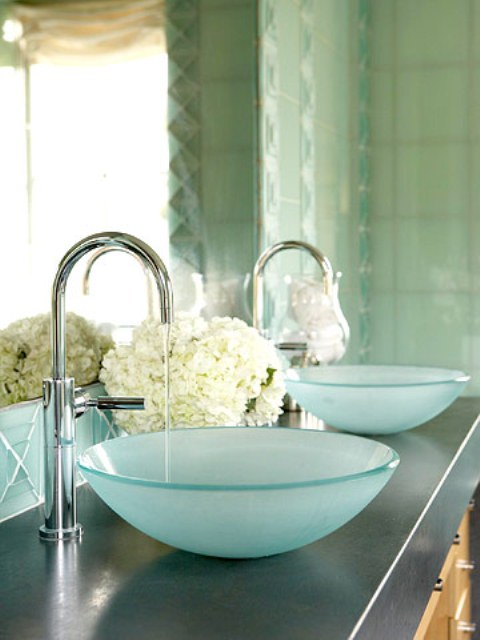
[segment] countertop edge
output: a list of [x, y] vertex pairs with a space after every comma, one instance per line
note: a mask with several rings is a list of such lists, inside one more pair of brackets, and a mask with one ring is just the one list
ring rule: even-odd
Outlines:
[[[418, 519], [408, 539], [405, 543], [349, 636], [349, 640], [370, 640], [381, 636], [385, 631], [385, 621], [388, 620], [388, 626], [391, 637], [413, 637], [423, 614], [446, 556], [456, 534], [458, 526], [480, 480], [480, 469], [477, 453], [480, 447], [480, 416], [477, 416], [462, 444]], [[415, 589], [405, 589], [406, 580], [418, 582]], [[436, 540], [433, 548], [431, 540]]]

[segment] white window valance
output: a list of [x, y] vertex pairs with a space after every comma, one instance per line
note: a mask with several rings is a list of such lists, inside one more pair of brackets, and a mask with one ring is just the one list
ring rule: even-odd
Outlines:
[[20, 24], [20, 43], [30, 64], [47, 62], [55, 64], [75, 65], [84, 64], [104, 64], [152, 55], [166, 50], [165, 25], [165, 0], [79, 0], [71, 2], [67, 0], [60, 2], [16, 2], [13, 6], [13, 16]]

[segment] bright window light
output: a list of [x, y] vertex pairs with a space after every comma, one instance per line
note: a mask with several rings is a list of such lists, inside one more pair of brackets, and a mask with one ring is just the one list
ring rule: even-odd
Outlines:
[[[167, 82], [167, 55], [162, 55], [109, 65], [76, 67], [42, 64], [31, 65], [30, 72], [28, 107], [29, 135], [26, 146], [30, 170], [26, 189], [30, 191], [30, 212], [19, 216], [18, 226], [29, 247], [17, 280], [18, 297], [27, 292], [26, 298], [21, 305], [21, 314], [16, 304], [14, 316], [5, 309], [0, 320], [2, 326], [21, 315], [28, 315], [49, 310], [51, 285], [59, 262], [69, 247], [86, 235], [102, 231], [120, 231], [136, 235], [151, 245], [168, 265], [168, 226], [166, 214], [168, 195]], [[99, 258], [91, 271], [88, 297], [81, 292], [85, 263], [77, 265], [68, 284], [67, 307], [100, 323], [105, 322], [123, 326], [139, 323], [146, 315], [147, 303], [145, 276], [139, 264], [130, 256], [114, 252]], [[22, 184], [11, 185], [13, 203], [25, 190]]]

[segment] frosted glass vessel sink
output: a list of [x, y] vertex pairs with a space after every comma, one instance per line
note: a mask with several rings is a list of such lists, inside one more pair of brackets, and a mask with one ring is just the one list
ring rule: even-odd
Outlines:
[[439, 368], [385, 365], [343, 365], [323, 367], [311, 367], [287, 370], [286, 385], [288, 393], [304, 408], [330, 425], [349, 432], [363, 434], [392, 434], [418, 426], [445, 410], [462, 392], [470, 377], [461, 371]]
[[172, 546], [204, 555], [233, 558], [253, 558], [286, 552], [317, 540], [337, 529], [356, 515], [377, 495], [390, 478], [399, 461], [397, 453], [384, 444], [347, 434], [276, 427], [220, 427], [180, 430], [171, 432], [170, 482], [164, 482], [164, 431], [119, 438], [90, 447], [79, 459], [79, 468], [98, 495], [125, 520], [148, 535]]

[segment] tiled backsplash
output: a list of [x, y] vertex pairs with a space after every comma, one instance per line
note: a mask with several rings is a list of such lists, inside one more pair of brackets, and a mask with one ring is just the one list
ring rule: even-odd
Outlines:
[[[335, 270], [343, 271], [344, 276], [340, 285], [342, 305], [350, 321], [352, 333], [350, 352], [355, 359], [359, 349], [358, 313], [360, 289], [359, 273], [358, 222], [355, 184], [357, 168], [352, 159], [358, 157], [357, 107], [357, 73], [355, 67], [357, 56], [356, 42], [350, 39], [351, 29], [357, 29], [357, 2], [339, 2], [335, 0], [262, 0], [259, 4], [259, 171], [261, 213], [259, 222], [261, 249], [280, 240], [299, 239], [312, 243], [329, 257]], [[272, 289], [277, 297], [281, 275], [316, 271], [316, 264], [299, 251], [278, 255], [266, 274], [266, 281], [273, 279]]]
[[479, 208], [478, 187], [479, 153], [478, 80], [480, 72], [480, 3], [476, 0], [370, 0], [371, 94], [372, 168], [371, 187], [372, 311], [372, 361], [445, 366], [463, 369], [474, 376], [466, 392], [474, 395], [480, 392], [479, 312], [480, 264], [478, 257]]
[[[362, 0], [351, 1], [263, 0], [259, 3], [260, 181], [262, 192], [260, 224], [263, 246], [288, 237], [310, 241], [329, 256], [335, 268], [344, 271], [340, 289], [341, 302], [352, 329], [352, 340], [345, 361], [442, 366], [463, 369], [474, 376], [466, 393], [480, 394], [480, 260], [478, 251], [480, 190], [477, 176], [480, 166], [480, 119], [477, 114], [480, 91], [480, 2], [476, 0]], [[309, 180], [314, 186], [308, 199], [303, 199]], [[288, 260], [278, 268], [288, 272]]]
[[[42, 399], [36, 399], [0, 409], [0, 522], [43, 502], [44, 444]], [[77, 422], [77, 453], [82, 453], [88, 446], [119, 435], [116, 427], [112, 424], [107, 415], [93, 408], [82, 416]], [[88, 390], [91, 396], [96, 396], [104, 390], [100, 384], [88, 386]]]

